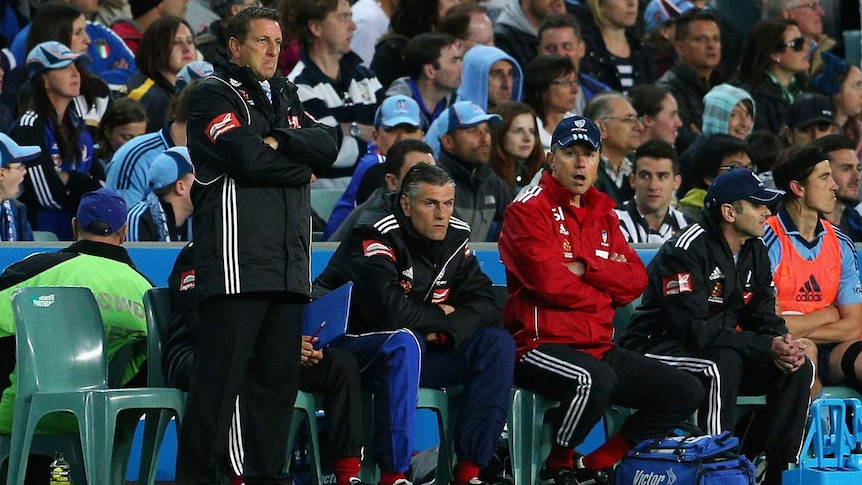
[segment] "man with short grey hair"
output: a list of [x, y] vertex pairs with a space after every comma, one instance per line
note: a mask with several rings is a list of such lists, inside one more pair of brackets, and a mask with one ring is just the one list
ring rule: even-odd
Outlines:
[[633, 197], [634, 192], [627, 179], [632, 172], [634, 166], [628, 157], [637, 149], [641, 141], [642, 123], [631, 103], [627, 97], [616, 91], [610, 91], [595, 95], [587, 105], [584, 111], [584, 117], [593, 120], [601, 132], [603, 147], [596, 188], [612, 197], [617, 204], [622, 204]]

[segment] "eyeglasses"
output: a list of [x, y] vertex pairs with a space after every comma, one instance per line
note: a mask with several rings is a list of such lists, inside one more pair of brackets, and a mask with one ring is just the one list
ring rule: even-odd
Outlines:
[[741, 162], [731, 162], [730, 164], [721, 166], [719, 171], [720, 173], [738, 168], [743, 168], [748, 170], [753, 171], [753, 168], [751, 164], [745, 165]]
[[578, 85], [578, 84], [577, 80], [565, 79], [563, 80], [555, 80], [550, 82], [551, 85], [561, 86], [568, 87], [572, 87]]
[[817, 10], [821, 7], [819, 2], [807, 2], [807, 3], [803, 3], [792, 6], [787, 7], [785, 8], [792, 9], [802, 9], [806, 8], [815, 11]]
[[620, 117], [619, 116], [615, 117], [610, 116], [602, 118], [604, 120], [619, 120], [625, 123], [634, 125], [637, 124], [643, 124], [643, 118], [638, 116], [634, 114], [631, 114], [626, 116]]
[[788, 48], [792, 48], [795, 52], [799, 52], [803, 51], [805, 43], [805, 38], [801, 36], [790, 41], [783, 44], [783, 47]]

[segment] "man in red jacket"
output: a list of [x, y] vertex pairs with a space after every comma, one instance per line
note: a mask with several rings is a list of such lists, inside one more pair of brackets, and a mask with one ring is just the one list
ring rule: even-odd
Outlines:
[[[644, 266], [621, 234], [612, 199], [592, 186], [596, 180], [602, 146], [599, 128], [588, 118], [574, 116], [563, 120], [554, 131], [548, 162], [552, 170], [543, 175], [539, 185], [521, 193], [506, 210], [499, 245], [502, 260], [506, 267], [509, 296], [503, 319], [517, 343], [517, 354], [514, 383], [561, 402], [560, 412], [555, 415], [552, 449], [539, 476], [546, 484], [609, 483], [607, 470], [638, 442], [665, 434], [693, 413], [705, 395], [701, 384], [689, 374], [620, 348], [612, 342], [614, 308], [629, 303], [639, 296], [648, 282]], [[574, 448], [581, 443], [610, 403], [638, 409], [608, 441], [597, 450], [583, 457], [574, 455]]]

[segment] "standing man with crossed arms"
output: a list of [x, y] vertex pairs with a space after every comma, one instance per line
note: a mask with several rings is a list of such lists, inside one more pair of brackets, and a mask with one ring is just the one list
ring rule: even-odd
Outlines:
[[190, 382], [187, 411], [179, 439], [176, 483], [184, 485], [217, 484], [224, 475], [228, 432], [237, 396], [245, 451], [244, 472], [246, 485], [292, 483], [283, 471], [287, 446], [287, 434], [299, 376], [302, 307], [309, 301], [310, 221], [310, 182], [313, 172], [328, 167], [336, 157], [335, 133], [306, 115], [294, 85], [275, 75], [282, 38], [277, 11], [253, 6], [233, 16], [227, 30], [230, 62], [219, 62], [213, 75], [205, 79], [193, 93], [189, 105], [188, 144], [196, 175], [191, 195], [196, 211], [194, 228], [196, 288], [202, 295], [201, 318], [203, 324], [195, 343], [195, 365]]

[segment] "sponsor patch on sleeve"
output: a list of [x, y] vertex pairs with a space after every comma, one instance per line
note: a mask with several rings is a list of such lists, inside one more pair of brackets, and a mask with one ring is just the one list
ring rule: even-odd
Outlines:
[[181, 273], [179, 291], [191, 290], [195, 289], [195, 271], [196, 270], [192, 269]]
[[371, 240], [363, 240], [362, 244], [364, 255], [367, 257], [382, 255], [387, 257], [394, 261], [396, 261], [394, 250], [391, 247], [379, 240], [369, 239]]
[[691, 293], [693, 290], [691, 281], [692, 277], [692, 273], [677, 273], [663, 279], [663, 288], [664, 296], [675, 295], [683, 293]]
[[226, 112], [215, 117], [208, 125], [206, 129], [206, 133], [211, 142], [215, 143], [219, 137], [232, 130], [240, 126], [240, 122], [235, 112]]
[[437, 288], [433, 291], [431, 304], [437, 304], [445, 302], [448, 298], [451, 290], [450, 288]]

